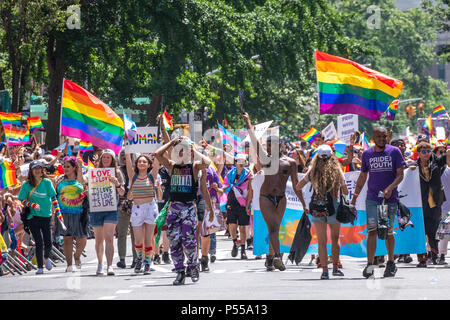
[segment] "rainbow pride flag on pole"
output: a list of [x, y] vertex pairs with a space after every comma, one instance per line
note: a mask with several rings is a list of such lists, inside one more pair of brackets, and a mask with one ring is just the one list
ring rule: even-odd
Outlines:
[[391, 102], [398, 97], [403, 87], [402, 82], [352, 61], [316, 50], [315, 52], [319, 99], [319, 108], [321, 114], [344, 114], [348, 113], [357, 114], [369, 119], [378, 121], [386, 110]]
[[92, 143], [88, 141], [85, 141], [81, 140], [79, 144], [79, 151], [81, 152], [92, 151], [94, 150], [93, 147]]
[[447, 112], [446, 111], [445, 107], [443, 105], [439, 105], [433, 109], [432, 118], [434, 118], [439, 119], [444, 117], [449, 118], [449, 116]]
[[12, 126], [5, 128], [5, 135], [8, 147], [9, 146], [22, 145], [26, 144], [30, 144], [30, 134], [28, 126]]
[[35, 132], [37, 130], [44, 130], [44, 128], [41, 120], [39, 116], [34, 116], [36, 117], [27, 117], [27, 124], [31, 133]]
[[8, 127], [12, 125], [21, 125], [22, 115], [21, 113], [8, 113], [0, 112], [0, 119], [3, 126], [4, 127]]
[[166, 110], [165, 109], [162, 115], [162, 118], [163, 126], [166, 131], [171, 130], [173, 130], [173, 121], [172, 117], [168, 114]]
[[6, 160], [4, 160], [0, 165], [0, 189], [4, 189], [9, 187], [14, 186], [17, 184], [16, 171], [16, 169], [12, 162], [10, 162]]
[[396, 99], [389, 105], [385, 115], [386, 119], [389, 120], [393, 121], [395, 120], [395, 116], [398, 109], [399, 101], [400, 100]]
[[233, 147], [235, 152], [241, 152], [241, 143], [242, 143], [241, 139], [229, 131], [218, 123], [217, 124], [222, 137], [222, 144], [229, 144]]
[[86, 90], [75, 83], [64, 78], [62, 103], [61, 124], [61, 135], [78, 138], [85, 141], [91, 141], [93, 145], [103, 149], [111, 149], [117, 154], [121, 151], [124, 132], [124, 125], [123, 121], [110, 107]]
[[426, 133], [430, 136], [432, 136], [433, 132], [433, 128], [432, 115], [429, 115], [425, 121], [424, 126], [423, 124], [422, 128], [425, 132]]
[[310, 127], [309, 131], [299, 137], [306, 141], [310, 143], [312, 143], [314, 140], [316, 136], [320, 134], [320, 131], [312, 127]]

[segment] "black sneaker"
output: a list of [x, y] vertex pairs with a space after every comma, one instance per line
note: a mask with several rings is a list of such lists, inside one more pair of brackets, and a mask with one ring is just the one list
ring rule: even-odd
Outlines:
[[266, 256], [265, 266], [267, 271], [274, 271], [275, 269], [274, 264], [273, 266], [273, 262], [274, 258], [269, 256]]
[[344, 276], [344, 274], [341, 270], [337, 269], [333, 269], [332, 274], [334, 276]]
[[397, 271], [397, 268], [394, 262], [392, 261], [388, 261], [386, 265], [386, 268], [384, 272], [384, 277], [394, 277]]
[[245, 246], [241, 246], [241, 259], [244, 260], [248, 259], [247, 255], [246, 254]]
[[157, 265], [161, 264], [161, 257], [157, 254], [155, 254], [153, 261], [155, 265]]
[[187, 277], [191, 277], [192, 272], [190, 268], [186, 268], [185, 276]]
[[405, 256], [404, 255], [400, 255], [397, 261], [397, 263], [404, 263], [405, 261]]
[[323, 280], [327, 280], [329, 279], [329, 275], [328, 272], [322, 272], [321, 278], [319, 279]]
[[191, 279], [194, 283], [195, 282], [199, 281], [199, 271], [198, 267], [197, 267], [192, 270], [191, 271]]
[[167, 252], [163, 252], [162, 257], [163, 262], [166, 264], [171, 264], [172, 262], [169, 256], [169, 253]]
[[366, 266], [363, 271], [363, 276], [366, 278], [373, 277], [374, 275], [374, 265], [369, 265], [370, 264], [366, 265]]
[[438, 261], [438, 265], [445, 265], [449, 264], [445, 261], [445, 255], [443, 254], [441, 254], [439, 259]]
[[126, 269], [124, 268], [126, 268], [126, 264], [124, 259], [120, 259], [120, 261], [116, 264], [118, 268]]
[[234, 243], [233, 242], [233, 247], [231, 252], [231, 256], [234, 257], [236, 257], [238, 253], [238, 246]]
[[427, 264], [426, 261], [422, 260], [423, 261], [420, 261], [417, 265], [418, 268], [427, 268]]
[[253, 237], [252, 237], [248, 239], [247, 240], [247, 249], [252, 249], [253, 247]]
[[185, 271], [181, 271], [177, 273], [177, 276], [173, 283], [173, 285], [184, 285], [186, 276]]
[[137, 261], [136, 259], [135, 271], [135, 273], [139, 273], [142, 272], [142, 260], [138, 259]]
[[411, 263], [413, 260], [411, 256], [409, 255], [405, 255], [404, 259], [404, 263]]
[[216, 261], [216, 257], [214, 253], [213, 253], [211, 254], [210, 255], [210, 262], [213, 263]]
[[273, 260], [273, 264], [275, 268], [281, 270], [279, 271], [284, 271], [286, 268], [282, 261], [281, 257], [275, 257]]
[[145, 275], [149, 275], [150, 273], [150, 265], [149, 263], [145, 263], [144, 265], [144, 269], [143, 274]]
[[201, 271], [204, 272], [209, 272], [208, 261], [209, 260], [207, 256], [202, 256], [201, 261], [200, 259], [201, 267]]
[[137, 260], [133, 260], [133, 261], [130, 267], [131, 269], [135, 268]]
[[255, 260], [259, 260], [263, 258], [262, 257], [261, 255], [257, 255], [256, 257], [255, 255]]

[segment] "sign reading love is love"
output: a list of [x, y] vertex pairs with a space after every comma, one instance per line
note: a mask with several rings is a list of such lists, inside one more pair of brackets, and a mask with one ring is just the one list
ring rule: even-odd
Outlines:
[[93, 169], [91, 168], [88, 173], [89, 189], [89, 203], [91, 212], [98, 212], [113, 211], [117, 210], [117, 204], [116, 189], [113, 183], [110, 181], [111, 177], [115, 177], [115, 168], [97, 168]]

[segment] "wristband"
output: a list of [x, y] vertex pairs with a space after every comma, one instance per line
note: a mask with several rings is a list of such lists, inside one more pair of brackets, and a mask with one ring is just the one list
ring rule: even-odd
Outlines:
[[359, 196], [359, 193], [353, 193], [354, 196]]

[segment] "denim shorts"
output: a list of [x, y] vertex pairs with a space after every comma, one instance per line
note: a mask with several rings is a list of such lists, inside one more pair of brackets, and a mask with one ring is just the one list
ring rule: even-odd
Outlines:
[[[366, 199], [366, 204], [367, 226], [367, 230], [368, 232], [377, 230], [378, 221], [377, 216], [377, 206], [382, 203], [368, 199]], [[388, 223], [389, 228], [388, 231], [388, 235], [393, 235], [393, 226], [395, 217], [398, 207], [398, 203], [387, 203], [388, 207], [388, 218], [389, 222]]]
[[104, 223], [110, 223], [117, 224], [118, 222], [118, 212], [117, 210], [115, 211], [95, 212], [89, 212], [90, 223], [92, 227], [102, 227]]
[[335, 213], [333, 215], [329, 216], [327, 216], [315, 217], [311, 215], [311, 221], [314, 223], [326, 222], [327, 224], [331, 225], [336, 223], [339, 222], [336, 218], [337, 214], [337, 211], [339, 203], [338, 201], [335, 201], [334, 204]]

